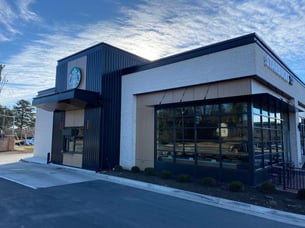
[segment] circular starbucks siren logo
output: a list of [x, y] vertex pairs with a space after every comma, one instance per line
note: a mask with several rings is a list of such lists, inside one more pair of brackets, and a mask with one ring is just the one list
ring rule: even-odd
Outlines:
[[77, 67], [73, 67], [70, 72], [68, 78], [68, 84], [70, 89], [72, 89], [76, 88], [80, 85], [81, 81], [81, 69]]

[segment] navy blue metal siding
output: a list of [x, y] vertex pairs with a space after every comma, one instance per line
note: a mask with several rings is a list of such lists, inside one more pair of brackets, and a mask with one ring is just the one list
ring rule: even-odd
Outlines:
[[103, 116], [102, 141], [102, 157], [103, 155], [102, 164], [102, 169], [112, 169], [114, 166], [119, 164], [120, 138], [120, 121], [121, 99], [121, 76], [120, 72], [114, 72], [103, 76], [103, 93], [104, 101], [103, 112]]
[[54, 112], [53, 119], [53, 129], [52, 142], [52, 146], [51, 161], [56, 164], [62, 164], [63, 158], [62, 152], [61, 152], [63, 148], [63, 141], [62, 130], [64, 126], [65, 117], [64, 112]]
[[88, 90], [101, 93], [102, 91], [101, 87], [102, 83], [102, 79], [103, 65], [102, 67], [103, 59], [103, 55], [102, 50], [100, 47], [99, 49], [95, 49], [95, 51], [94, 52], [90, 52], [87, 56], [87, 62], [86, 90]]
[[100, 170], [100, 152], [101, 144], [100, 146], [101, 140], [101, 122], [102, 114], [101, 107], [97, 107], [99, 108], [93, 108], [87, 109], [85, 110], [84, 135], [85, 135], [84, 140], [83, 162], [83, 168], [97, 171]]
[[103, 56], [104, 60], [103, 67], [103, 74], [106, 74], [115, 71], [123, 69], [129, 67], [139, 65], [146, 63], [150, 62], [149, 61], [137, 56], [127, 52], [120, 49], [118, 49], [108, 45], [104, 45], [103, 50]]
[[122, 69], [130, 66], [142, 64], [148, 61], [142, 59], [127, 52], [114, 48], [111, 46], [105, 45], [103, 48], [103, 76], [102, 81], [103, 115], [101, 133], [101, 155], [100, 159], [101, 163], [101, 169], [110, 169], [119, 164], [120, 144], [120, 126], [121, 104], [121, 76], [122, 74], [120, 69]]
[[65, 91], [67, 87], [67, 63], [58, 63], [56, 71], [56, 91], [59, 92]]

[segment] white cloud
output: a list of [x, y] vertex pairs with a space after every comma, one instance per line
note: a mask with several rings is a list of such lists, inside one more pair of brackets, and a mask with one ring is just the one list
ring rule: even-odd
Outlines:
[[[174, 54], [249, 33], [256, 32], [284, 61], [290, 67], [305, 81], [305, 70], [302, 64], [305, 59], [305, 29], [305, 2], [295, 0], [271, 1], [267, 2], [262, 0], [242, 1], [209, 0], [203, 1], [199, 0], [190, 5], [188, 0], [178, 0], [174, 1], [166, 0], [146, 0], [133, 7], [121, 7], [121, 16], [110, 21], [102, 21], [89, 25], [74, 25], [54, 27], [52, 34], [41, 34], [41, 38], [32, 42], [18, 55], [11, 57], [7, 65], [6, 71], [9, 72], [9, 82], [17, 81], [24, 84], [18, 87], [14, 85], [8, 86], [2, 91], [1, 97], [12, 97], [6, 101], [11, 102], [26, 97], [30, 99], [36, 95], [37, 91], [53, 87], [56, 73], [56, 61], [69, 55], [100, 42], [106, 42], [146, 58], [155, 59]], [[26, 20], [37, 20], [37, 15], [26, 10], [31, 1], [27, 1], [23, 12], [28, 16], [22, 16]], [[5, 2], [0, 0], [0, 6]]]
[[36, 13], [35, 13], [28, 9], [29, 5], [34, 1], [32, 0], [18, 0], [17, 2], [17, 6], [19, 10], [19, 18], [24, 20], [27, 21], [34, 21], [39, 20], [39, 18]]
[[17, 25], [21, 21], [35, 21], [39, 20], [39, 17], [33, 12], [29, 10], [29, 5], [34, 1], [32, 0], [18, 0], [14, 6], [11, 2], [10, 2], [6, 0], [0, 0], [0, 28], [3, 27], [0, 32], [0, 42], [3, 41], [7, 41], [11, 39], [11, 36], [21, 33]]
[[[13, 28], [13, 21], [17, 18], [15, 14], [8, 3], [4, 0], [0, 0], [0, 9], [1, 7], [0, 14], [0, 25], [2, 25], [4, 27], [5, 31], [2, 31], [0, 34], [3, 37], [7, 37], [2, 33], [4, 32], [5, 33], [6, 31], [14, 34], [18, 32]], [[8, 38], [4, 38], [6, 39]]]

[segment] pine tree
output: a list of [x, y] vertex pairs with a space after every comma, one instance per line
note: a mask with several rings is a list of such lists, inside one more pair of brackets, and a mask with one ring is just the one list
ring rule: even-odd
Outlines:
[[18, 132], [19, 138], [22, 138], [22, 133], [24, 128], [29, 127], [34, 127], [35, 123], [35, 116], [34, 109], [30, 102], [22, 99], [23, 100], [18, 101], [14, 107], [13, 110], [13, 112], [15, 116], [15, 124], [18, 128]]

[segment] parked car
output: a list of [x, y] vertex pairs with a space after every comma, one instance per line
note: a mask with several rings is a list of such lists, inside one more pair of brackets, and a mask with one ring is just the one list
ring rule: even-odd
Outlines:
[[241, 152], [246, 152], [247, 150], [247, 144], [243, 143], [239, 144], [234, 144], [230, 145], [230, 152], [236, 153]]
[[30, 138], [32, 139], [26, 139], [25, 141], [25, 145], [34, 145], [34, 138]]

